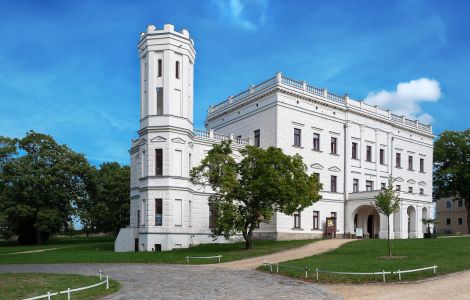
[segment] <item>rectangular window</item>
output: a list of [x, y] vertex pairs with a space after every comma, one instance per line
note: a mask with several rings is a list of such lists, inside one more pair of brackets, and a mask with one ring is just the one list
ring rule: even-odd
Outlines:
[[331, 150], [330, 150], [331, 152], [329, 153], [333, 154], [337, 154], [337, 138], [332, 137], [331, 140]]
[[413, 187], [408, 187], [408, 193], [413, 193]]
[[155, 226], [162, 226], [163, 216], [163, 210], [162, 203], [162, 199], [155, 199]]
[[385, 151], [384, 149], [380, 149], [379, 158], [380, 156], [379, 160], [380, 158], [380, 164], [384, 165], [385, 163]]
[[319, 211], [313, 211], [313, 229], [319, 229]]
[[451, 224], [451, 220], [452, 219], [448, 218], [446, 220], [446, 225], [450, 225]]
[[294, 129], [294, 146], [299, 147], [301, 147], [301, 129], [295, 128]]
[[259, 147], [260, 147], [260, 130], [258, 129], [259, 130], [255, 130], [254, 133], [254, 146]]
[[413, 170], [413, 156], [408, 156], [408, 170]]
[[337, 212], [331, 212], [331, 218], [334, 218], [334, 224], [336, 228], [337, 225]]
[[175, 199], [175, 206], [174, 210], [175, 212], [174, 221], [174, 225], [177, 226], [182, 226], [182, 200], [180, 199]]
[[463, 207], [463, 200], [458, 200], [458, 207]]
[[331, 178], [331, 186], [330, 184], [331, 190], [330, 188], [331, 192], [337, 192], [337, 176], [332, 175]]
[[146, 203], [144, 198], [142, 201], [142, 207], [141, 205], [142, 211], [142, 226], [145, 226], [145, 222], [147, 214], [146, 213]]
[[359, 179], [353, 179], [353, 193], [359, 192]]
[[217, 212], [215, 208], [210, 206], [209, 207], [209, 227], [212, 228], [216, 226], [217, 218]]
[[401, 191], [401, 185], [396, 185], [396, 191]]
[[137, 212], [137, 227], [141, 228], [140, 227], [141, 217], [141, 212], [139, 209]]
[[156, 88], [157, 106], [157, 115], [163, 115], [163, 88]]
[[163, 149], [156, 149], [155, 152], [155, 176], [162, 176], [163, 160]]
[[320, 151], [320, 134], [316, 133], [313, 133], [313, 150], [318, 151]]
[[381, 190], [385, 190], [386, 188], [386, 183], [381, 183]]
[[447, 201], [446, 206], [447, 208], [451, 208], [452, 206], [451, 201]]
[[463, 218], [458, 218], [458, 225], [463, 225]]
[[357, 152], [357, 148], [358, 144], [355, 142], [353, 142], [352, 145], [352, 159], [358, 159]]
[[366, 146], [366, 161], [371, 162], [372, 160], [372, 147], [370, 146]]
[[424, 189], [422, 188], [420, 188], [420, 194], [423, 195], [424, 195]]
[[366, 191], [372, 191], [373, 189], [373, 181], [367, 180], [366, 181]]
[[400, 153], [396, 153], [396, 168], [401, 168], [401, 155]]
[[424, 159], [422, 158], [420, 158], [420, 172], [424, 172]]
[[176, 61], [175, 66], [175, 75], [176, 79], [179, 79], [180, 77], [180, 62], [178, 61]]
[[157, 76], [160, 77], [162, 76], [162, 59], [158, 59], [158, 71]]
[[175, 150], [174, 156], [175, 154], [174, 161], [174, 172], [175, 176], [182, 176], [182, 150]]
[[301, 228], [301, 216], [300, 212], [296, 212], [295, 214], [294, 212], [294, 228], [299, 229]]

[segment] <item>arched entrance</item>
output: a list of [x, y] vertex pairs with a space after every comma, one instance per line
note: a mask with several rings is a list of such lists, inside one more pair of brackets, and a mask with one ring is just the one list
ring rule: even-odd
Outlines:
[[408, 221], [408, 238], [415, 238], [416, 236], [417, 231], [416, 212], [415, 208], [413, 206], [409, 206], [407, 209]]
[[378, 213], [376, 209], [369, 205], [362, 205], [356, 209], [353, 215], [354, 221], [354, 229], [358, 228], [362, 228], [363, 233], [365, 237], [374, 238], [378, 237], [380, 229], [380, 218]]

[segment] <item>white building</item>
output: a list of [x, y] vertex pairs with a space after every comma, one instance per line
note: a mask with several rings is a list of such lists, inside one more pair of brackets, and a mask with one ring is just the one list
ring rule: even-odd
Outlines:
[[[157, 251], [190, 246], [195, 244], [213, 242], [210, 236], [210, 211], [207, 200], [212, 190], [192, 185], [189, 180], [189, 170], [200, 162], [212, 145], [226, 139], [232, 139], [235, 152], [246, 144], [257, 144], [262, 147], [276, 146], [288, 154], [300, 153], [310, 172], [317, 173], [323, 186], [322, 200], [291, 217], [278, 212], [269, 224], [261, 224], [255, 233], [259, 237], [277, 239], [294, 239], [317, 238], [324, 236], [326, 217], [336, 216], [337, 237], [352, 236], [357, 228], [361, 228], [366, 236], [387, 238], [387, 217], [378, 214], [370, 204], [386, 182], [389, 174], [396, 178], [401, 202], [400, 209], [391, 219], [391, 238], [421, 237], [423, 233], [420, 218], [435, 215], [432, 200], [432, 170], [433, 136], [431, 127], [367, 104], [317, 88], [306, 83], [288, 78], [279, 73], [273, 77], [209, 108], [206, 123], [207, 131], [193, 129], [193, 71], [195, 59], [194, 43], [187, 30], [175, 31], [173, 25], [166, 24], [162, 30], [150, 25], [141, 36], [138, 46], [141, 70], [141, 109], [139, 138], [131, 142], [131, 204], [130, 227], [121, 229], [115, 245], [115, 251]], [[227, 242], [221, 238], [215, 242]]]

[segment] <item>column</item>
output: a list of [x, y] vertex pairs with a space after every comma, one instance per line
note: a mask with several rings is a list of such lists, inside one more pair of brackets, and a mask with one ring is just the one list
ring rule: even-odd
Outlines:
[[[388, 225], [388, 219], [386, 215], [380, 214], [379, 213], [380, 219], [379, 217], [380, 225], [379, 238], [382, 239], [387, 239], [388, 228], [387, 223]], [[394, 238], [394, 234], [393, 227], [394, 229], [393, 223], [394, 225], [393, 215], [391, 215], [390, 218], [390, 239], [392, 239]]]

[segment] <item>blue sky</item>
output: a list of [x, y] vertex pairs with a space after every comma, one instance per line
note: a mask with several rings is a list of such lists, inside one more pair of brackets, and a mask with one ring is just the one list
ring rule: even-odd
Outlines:
[[195, 127], [203, 128], [207, 107], [270, 77], [281, 70], [285, 75], [343, 95], [347, 93], [354, 99], [362, 99], [433, 124], [435, 134], [447, 129], [461, 130], [469, 127], [470, 101], [467, 90], [470, 82], [470, 17], [470, 1], [322, 1], [240, 0], [218, 1], [0, 1], [0, 134], [19, 138], [31, 129], [53, 135], [60, 143], [66, 143], [75, 150], [86, 154], [95, 165], [109, 160], [127, 164], [130, 139], [137, 136], [139, 110], [139, 75], [136, 45], [140, 34], [149, 23], [161, 28], [164, 23], [173, 23], [177, 29], [187, 28], [194, 39], [197, 53], [195, 69]]

